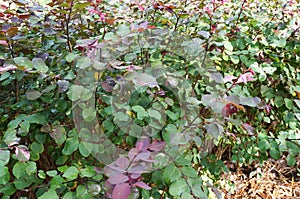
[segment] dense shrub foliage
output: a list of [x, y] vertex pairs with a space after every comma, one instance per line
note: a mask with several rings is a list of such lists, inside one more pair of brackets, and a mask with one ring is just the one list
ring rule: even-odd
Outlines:
[[278, 159], [285, 155], [288, 165], [293, 166], [300, 151], [299, 133], [300, 109], [300, 38], [299, 34], [300, 4], [296, 1], [225, 0], [195, 1], [186, 0], [152, 1], [68, 0], [15, 1], [5, 0], [0, 3], [0, 192], [1, 198], [111, 198], [116, 199], [139, 198], [223, 198], [219, 188], [226, 183], [228, 190], [234, 191], [235, 185], [229, 181], [219, 184], [222, 174], [240, 166], [245, 166], [271, 158]]

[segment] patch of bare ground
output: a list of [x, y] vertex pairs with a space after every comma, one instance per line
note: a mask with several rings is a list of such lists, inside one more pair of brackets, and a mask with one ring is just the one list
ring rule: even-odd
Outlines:
[[224, 175], [223, 179], [229, 181], [235, 185], [235, 191], [232, 193], [226, 190], [221, 190], [225, 195], [224, 199], [295, 199], [300, 198], [300, 176], [298, 176], [300, 173], [296, 168], [300, 169], [300, 157], [298, 157], [296, 161], [296, 165], [292, 167], [288, 166], [286, 162], [286, 157], [282, 157], [280, 160], [269, 159], [262, 164], [255, 164], [250, 167], [246, 168], [240, 168], [225, 175]]

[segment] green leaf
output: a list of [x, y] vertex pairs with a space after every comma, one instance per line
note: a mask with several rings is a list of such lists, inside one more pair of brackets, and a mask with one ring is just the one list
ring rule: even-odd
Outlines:
[[142, 127], [134, 123], [132, 124], [131, 124], [129, 132], [129, 135], [135, 137], [140, 137], [142, 135], [142, 131], [143, 131]]
[[83, 119], [87, 122], [89, 122], [93, 121], [96, 117], [96, 112], [94, 108], [91, 107], [83, 109], [82, 114]]
[[38, 173], [38, 177], [42, 179], [45, 179], [46, 177], [46, 175], [44, 171], [43, 170], [39, 170]]
[[117, 29], [117, 34], [121, 36], [122, 36], [126, 35], [130, 33], [130, 29], [128, 25], [122, 24], [118, 26]]
[[64, 172], [63, 177], [68, 179], [69, 180], [73, 180], [77, 178], [78, 176], [79, 171], [78, 170], [75, 166], [72, 166], [70, 167]]
[[33, 69], [33, 65], [31, 61], [26, 57], [17, 57], [13, 59], [15, 63], [16, 63], [19, 68], [25, 67], [27, 70], [31, 70]]
[[287, 162], [288, 166], [294, 166], [296, 162], [296, 159], [294, 155], [290, 154], [288, 154], [287, 158]]
[[276, 47], [282, 47], [282, 48], [286, 46], [286, 39], [282, 38], [283, 39], [274, 40], [272, 44], [270, 44], [271, 46], [275, 48]]
[[156, 110], [150, 109], [149, 111], [148, 109], [149, 116], [152, 118], [154, 118], [158, 120], [161, 120], [162, 116], [161, 118], [161, 113]]
[[48, 71], [48, 67], [43, 60], [44, 59], [39, 58], [35, 58], [32, 60], [33, 66], [34, 68], [43, 73], [46, 73]]
[[1, 73], [0, 80], [1, 81], [2, 81], [6, 79], [10, 76], [10, 72], [6, 72], [2, 74]]
[[96, 175], [96, 172], [93, 167], [88, 167], [90, 168], [85, 168], [80, 170], [80, 176], [83, 177], [88, 177], [88, 178], [92, 177]]
[[16, 190], [15, 185], [14, 187], [13, 183], [8, 183], [4, 186], [0, 186], [0, 192], [6, 195], [7, 196], [9, 196], [13, 194]]
[[44, 145], [37, 142], [33, 142], [30, 146], [30, 148], [33, 152], [38, 153], [38, 154], [43, 152], [44, 150]]
[[20, 124], [20, 129], [22, 133], [26, 133], [26, 135], [29, 131], [30, 125], [30, 123], [26, 120], [24, 121]]
[[47, 123], [46, 118], [46, 117], [45, 113], [34, 113], [34, 114], [27, 116], [26, 120], [30, 123], [41, 124], [45, 124]]
[[66, 57], [66, 61], [70, 63], [71, 62], [75, 60], [78, 56], [78, 55], [73, 53], [69, 53]]
[[55, 189], [59, 188], [63, 186], [63, 184], [62, 184], [64, 180], [61, 176], [57, 175], [53, 177], [50, 182], [50, 187], [51, 189]]
[[197, 175], [197, 171], [191, 167], [185, 167], [187, 166], [183, 167], [182, 166], [182, 171], [185, 176], [192, 177], [196, 177]]
[[89, 100], [92, 96], [92, 92], [90, 92], [90, 90], [82, 86], [78, 85], [72, 85], [67, 94], [70, 100], [75, 101], [79, 100], [84, 101]]
[[281, 156], [280, 157], [280, 153], [279, 150], [275, 149], [276, 148], [272, 148], [271, 147], [270, 152], [271, 157], [275, 159], [275, 160], [279, 160]]
[[93, 197], [89, 195], [88, 191], [86, 186], [82, 185], [79, 185], [76, 189], [76, 197], [80, 199], [92, 199]]
[[57, 175], [57, 170], [50, 170], [52, 171], [47, 171], [46, 174], [51, 177], [53, 177]]
[[106, 130], [110, 132], [113, 132], [115, 128], [114, 129], [114, 124], [109, 120], [105, 120], [102, 124], [105, 129]]
[[89, 150], [88, 146], [89, 145], [84, 142], [80, 142], [79, 145], [79, 150], [80, 154], [84, 157], [88, 157], [90, 155], [91, 149]]
[[40, 199], [59, 199], [59, 198], [55, 190], [51, 189], [49, 190], [39, 197], [37, 198]]
[[79, 143], [79, 142], [77, 137], [70, 137], [72, 138], [67, 138], [66, 142], [62, 151], [62, 154], [65, 155], [70, 155], [75, 151], [78, 149]]
[[28, 91], [26, 94], [26, 98], [29, 100], [34, 100], [38, 99], [41, 95], [41, 93], [39, 91], [35, 90], [30, 90], [32, 91]]
[[294, 101], [298, 107], [299, 109], [300, 107], [300, 100], [295, 99]]
[[226, 50], [227, 49], [229, 51], [233, 51], [233, 47], [230, 41], [224, 41], [223, 44]]
[[32, 182], [29, 182], [24, 179], [15, 179], [13, 183], [14, 183], [15, 187], [18, 189], [23, 189], [30, 186]]
[[134, 111], [137, 113], [137, 117], [139, 120], [143, 120], [144, 118], [148, 116], [148, 114], [142, 106], [136, 105], [137, 106], [133, 106], [132, 109]]
[[50, 135], [55, 141], [58, 145], [60, 145], [64, 143], [66, 139], [66, 134], [65, 129], [63, 125], [54, 125], [56, 126], [52, 126], [52, 130], [50, 134]]
[[0, 165], [4, 165], [8, 164], [8, 163], [10, 159], [10, 151], [8, 150], [4, 150], [0, 149]]
[[25, 162], [17, 162], [14, 166], [12, 171], [14, 176], [17, 178], [19, 178], [23, 177], [27, 175], [25, 171], [26, 170], [26, 166], [27, 166]]
[[80, 69], [85, 69], [92, 65], [92, 62], [90, 58], [88, 57], [81, 57], [77, 60], [76, 65], [76, 67]]
[[129, 116], [126, 114], [122, 112], [118, 112], [113, 114], [114, 116], [114, 120], [121, 121], [125, 122], [129, 120]]
[[77, 199], [76, 194], [75, 192], [67, 192], [63, 197], [63, 199]]
[[223, 131], [224, 130], [222, 126], [216, 123], [211, 123], [213, 124], [206, 125], [206, 129], [209, 134], [213, 136], [214, 136], [214, 138], [218, 139], [221, 134]]
[[36, 163], [31, 161], [28, 161], [26, 164], [26, 169], [25, 169], [27, 174], [30, 175], [34, 173], [36, 173], [37, 169]]
[[173, 165], [170, 165], [164, 169], [163, 175], [164, 181], [168, 184], [169, 184], [179, 179], [180, 177], [181, 179], [181, 173], [180, 169]]
[[8, 183], [10, 179], [10, 173], [8, 167], [4, 166], [0, 166], [0, 185], [4, 185]]
[[242, 50], [246, 47], [245, 46], [244, 40], [240, 39], [237, 39], [236, 42], [237, 47], [241, 50]]
[[184, 179], [180, 179], [178, 180], [172, 184], [170, 185], [169, 189], [169, 193], [173, 196], [177, 197], [181, 195], [181, 194], [185, 192], [189, 192], [189, 189]]
[[230, 57], [231, 61], [235, 64], [238, 64], [239, 62], [239, 56], [235, 55], [231, 55]]
[[205, 187], [200, 184], [196, 184], [192, 187], [192, 191], [195, 196], [202, 199], [208, 199], [207, 194], [208, 196], [208, 192], [207, 189], [203, 188]]

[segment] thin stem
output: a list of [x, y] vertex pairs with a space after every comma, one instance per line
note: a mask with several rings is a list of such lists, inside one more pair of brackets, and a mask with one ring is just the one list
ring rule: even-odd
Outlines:
[[238, 17], [235, 24], [235, 29], [237, 27], [239, 20], [243, 11], [244, 4], [246, 3], [246, 0], [244, 0], [242, 4], [240, 12], [238, 13]]
[[[15, 91], [14, 91], [16, 99], [15, 101], [18, 102], [19, 100], [19, 86], [17, 78], [16, 80], [15, 78], [14, 83]], [[13, 50], [13, 47], [10, 42], [8, 38], [7, 41], [7, 42], [10, 53], [12, 58], [16, 58], [15, 57]]]
[[73, 6], [74, 2], [74, 0], [72, 0], [70, 4], [69, 12], [67, 16], [66, 23], [66, 29], [67, 39], [67, 43], [69, 51], [70, 52], [72, 52], [72, 45], [70, 39], [69, 24], [71, 16]]

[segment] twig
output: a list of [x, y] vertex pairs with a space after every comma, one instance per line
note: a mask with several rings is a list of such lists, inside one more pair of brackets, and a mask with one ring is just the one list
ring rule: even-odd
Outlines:
[[238, 17], [235, 24], [235, 29], [237, 26], [242, 13], [244, 5], [246, 2], [246, 0], [244, 0], [242, 4], [240, 12], [238, 13]]
[[70, 52], [72, 52], [72, 45], [70, 40], [69, 25], [70, 20], [73, 6], [74, 2], [74, 0], [72, 0], [70, 4], [69, 12], [67, 16], [66, 23], [66, 29], [67, 39], [67, 43], [69, 51]]

